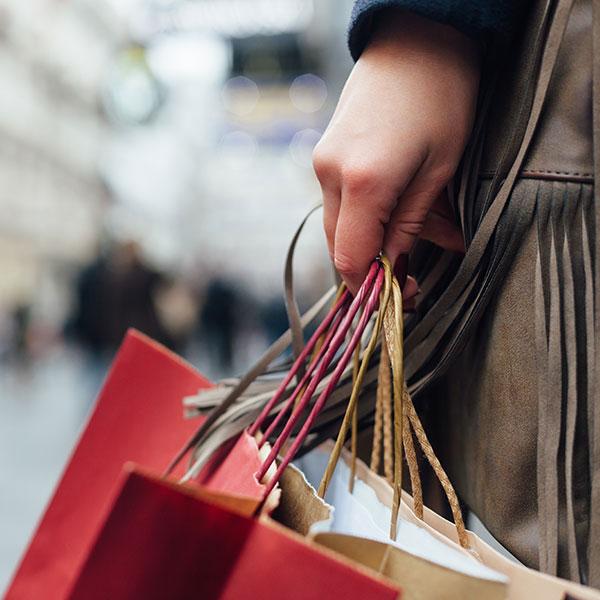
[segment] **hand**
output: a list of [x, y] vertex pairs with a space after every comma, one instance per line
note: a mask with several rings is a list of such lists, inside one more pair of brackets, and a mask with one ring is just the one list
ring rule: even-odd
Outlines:
[[382, 250], [394, 265], [399, 255], [408, 253], [419, 235], [453, 251], [465, 248], [461, 233], [455, 224], [450, 208], [439, 196], [457, 168], [472, 126], [479, 81], [479, 55], [476, 43], [453, 28], [394, 8], [379, 14], [370, 43], [357, 62], [345, 86], [329, 126], [315, 149], [314, 167], [322, 188], [324, 203], [324, 225], [329, 251], [336, 268], [354, 294], [358, 290], [374, 258]]

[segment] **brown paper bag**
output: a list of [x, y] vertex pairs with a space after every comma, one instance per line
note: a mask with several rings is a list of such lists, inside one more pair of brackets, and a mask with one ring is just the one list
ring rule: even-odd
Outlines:
[[507, 590], [505, 583], [472, 577], [444, 567], [411, 554], [389, 544], [338, 533], [319, 533], [312, 538], [318, 543], [372, 569], [401, 586], [404, 600], [463, 600], [467, 598], [484, 598], [488, 600], [502, 600], [506, 598]]
[[[568, 593], [580, 600], [600, 600], [600, 591], [539, 572], [513, 561], [499, 553], [470, 530], [468, 534], [471, 547], [480, 560], [487, 566], [508, 576], [510, 580], [508, 588], [508, 600], [530, 600], [539, 598], [545, 600], [563, 600]], [[440, 539], [449, 543], [462, 552], [468, 552], [459, 546], [455, 525], [425, 506], [423, 522], [413, 513], [413, 502], [411, 496], [403, 490], [400, 517], [422, 525], [428, 531]], [[374, 490], [381, 502], [391, 507], [393, 496], [393, 489], [384, 479], [373, 472], [359, 459], [357, 463], [356, 475]], [[327, 443], [322, 446], [325, 452], [331, 452], [332, 443]], [[342, 457], [348, 464], [350, 460], [349, 453], [344, 452]]]
[[332, 507], [316, 494], [314, 489], [310, 485], [301, 471], [292, 464], [285, 469], [280, 482], [280, 489], [281, 493], [279, 505], [273, 512], [271, 516], [274, 520], [305, 536], [309, 533], [310, 528], [313, 524], [330, 519], [332, 514]]
[[[466, 598], [485, 598], [491, 600], [503, 600], [507, 594], [506, 583], [471, 576], [436, 564], [388, 544], [355, 536], [330, 532], [311, 535], [309, 530], [314, 523], [330, 519], [332, 514], [331, 506], [318, 496], [301, 471], [291, 464], [286, 470], [280, 482], [281, 494], [280, 504], [271, 516], [280, 523], [304, 535], [308, 535], [311, 540], [373, 571], [401, 589], [403, 599], [428, 600], [462, 600]], [[455, 545], [448, 540], [443, 540], [450, 548]], [[268, 522], [269, 516], [262, 519]]]

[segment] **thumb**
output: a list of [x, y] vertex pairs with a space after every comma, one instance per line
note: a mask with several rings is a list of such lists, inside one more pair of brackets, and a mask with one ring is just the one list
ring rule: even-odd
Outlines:
[[409, 254], [414, 244], [422, 231], [436, 194], [428, 191], [411, 193], [407, 190], [402, 196], [395, 207], [385, 228], [383, 251], [394, 266], [400, 255]]
[[443, 190], [441, 194], [436, 198], [429, 212], [420, 235], [421, 239], [426, 239], [443, 248], [450, 251], [464, 253], [465, 251], [465, 244], [462, 231], [458, 223], [449, 201], [446, 190]]

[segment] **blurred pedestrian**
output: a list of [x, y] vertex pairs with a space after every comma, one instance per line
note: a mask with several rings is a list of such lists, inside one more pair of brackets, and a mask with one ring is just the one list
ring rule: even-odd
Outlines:
[[201, 309], [199, 322], [200, 326], [200, 338], [207, 351], [213, 372], [221, 374], [229, 373], [233, 364], [234, 350], [234, 339], [236, 335], [240, 310], [241, 306], [236, 291], [235, 286], [223, 278], [216, 276], [208, 282]]
[[161, 322], [155, 306], [157, 295], [166, 282], [165, 277], [145, 263], [141, 256], [139, 245], [132, 240], [113, 244], [106, 254], [100, 255], [89, 265], [82, 270], [77, 283], [76, 297], [76, 306], [68, 328], [75, 338], [95, 356], [107, 356], [112, 354], [119, 346], [128, 328], [133, 327], [162, 343], [172, 348], [177, 344]]

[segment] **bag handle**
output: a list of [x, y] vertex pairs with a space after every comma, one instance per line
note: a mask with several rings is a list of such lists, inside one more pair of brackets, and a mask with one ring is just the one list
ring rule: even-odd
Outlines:
[[[308, 353], [303, 353], [304, 342], [303, 335], [303, 329], [314, 320], [331, 299], [335, 291], [335, 287], [330, 288], [302, 317], [295, 299], [293, 280], [293, 259], [297, 243], [307, 221], [316, 211], [322, 207], [321, 203], [314, 206], [306, 215], [298, 227], [292, 239], [286, 255], [284, 274], [285, 304], [290, 328], [276, 340], [238, 382], [223, 401], [210, 412], [205, 420], [172, 460], [165, 471], [163, 476], [168, 476], [192, 448], [202, 442], [216, 422], [236, 401], [255, 380], [259, 375], [263, 374], [270, 364], [288, 348], [291, 342], [294, 357], [297, 361], [302, 354], [303, 358], [299, 363], [294, 373], [299, 379], [304, 375], [305, 367], [304, 362]], [[292, 380], [290, 376], [288, 383]]]
[[[295, 361], [297, 361], [302, 353], [304, 345], [303, 326], [294, 290], [293, 265], [293, 259], [297, 243], [304, 228], [308, 220], [318, 209], [322, 208], [322, 203], [319, 203], [308, 212], [298, 227], [290, 243], [286, 257], [284, 271], [284, 297], [287, 315], [292, 338], [292, 350]], [[297, 371], [298, 380], [304, 376], [305, 370], [305, 363], [303, 359], [299, 364]]]
[[262, 446], [265, 437], [268, 437], [284, 415], [295, 403], [300, 393], [312, 375], [316, 365], [323, 356], [325, 351], [328, 346], [335, 331], [335, 324], [338, 324], [347, 312], [350, 293], [344, 290], [338, 297], [336, 303], [319, 326], [307, 344], [302, 350], [288, 373], [271, 398], [265, 405], [256, 420], [247, 431], [251, 435], [255, 435], [271, 412], [281, 399], [292, 379], [296, 374], [300, 375], [300, 369], [309, 354], [316, 349], [317, 344], [323, 335], [327, 334], [326, 341], [318, 353], [316, 360], [312, 360], [311, 367], [302, 376], [283, 410], [280, 411], [265, 433], [260, 445]]
[[325, 374], [327, 369], [340, 349], [349, 330], [361, 306], [365, 301], [365, 309], [352, 336], [335, 367], [326, 387], [321, 393], [310, 410], [309, 414], [286, 454], [279, 465], [275, 475], [269, 481], [264, 497], [266, 498], [287, 466], [294, 457], [328, 398], [335, 388], [353, 353], [377, 305], [384, 278], [380, 264], [377, 260], [372, 265], [366, 279], [350, 305], [340, 324], [336, 329], [329, 345], [322, 348], [322, 360], [314, 362], [317, 366], [316, 371], [280, 435], [274, 444], [269, 455], [256, 476], [258, 480], [262, 479], [273, 462], [299, 420], [302, 413], [307, 407], [319, 382]]
[[[444, 490], [452, 511], [460, 546], [469, 549], [470, 545], [457, 495], [429, 441], [405, 384], [403, 366], [403, 322], [402, 295], [398, 281], [394, 276], [389, 261], [384, 257], [381, 261], [384, 267], [385, 281], [381, 295], [378, 315], [355, 380], [348, 406], [318, 492], [320, 496], [324, 496], [340, 456], [351, 421], [355, 412], [362, 381], [379, 338], [383, 332], [382, 347], [386, 348], [379, 359], [383, 365], [390, 358], [392, 378], [384, 376], [378, 396], [379, 403], [393, 400], [393, 448], [387, 451], [393, 455], [392, 487], [394, 491], [390, 537], [395, 540], [397, 531], [397, 522], [401, 498], [402, 474], [402, 454], [406, 455], [415, 501], [415, 515], [423, 519], [423, 502], [417, 460], [412, 437], [413, 433]], [[353, 451], [351, 482], [354, 476], [356, 456]], [[380, 433], [373, 440], [380, 439]]]

